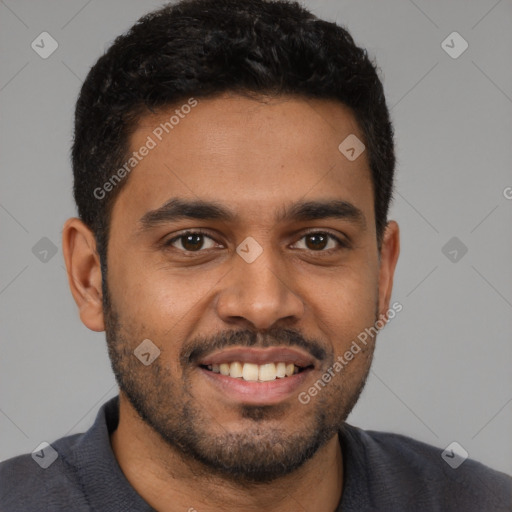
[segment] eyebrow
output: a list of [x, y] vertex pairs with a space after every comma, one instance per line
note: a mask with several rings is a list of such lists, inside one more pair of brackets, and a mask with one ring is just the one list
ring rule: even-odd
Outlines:
[[[146, 212], [139, 221], [143, 230], [149, 230], [161, 224], [187, 219], [206, 220], [215, 220], [234, 223], [238, 217], [235, 212], [215, 201], [195, 200], [188, 200], [180, 198], [172, 198], [157, 209]], [[277, 214], [275, 219], [277, 223], [288, 221], [305, 221], [331, 218], [347, 220], [359, 225], [362, 230], [366, 229], [366, 219], [361, 209], [344, 200], [317, 200], [313, 201], [298, 201], [280, 210]]]

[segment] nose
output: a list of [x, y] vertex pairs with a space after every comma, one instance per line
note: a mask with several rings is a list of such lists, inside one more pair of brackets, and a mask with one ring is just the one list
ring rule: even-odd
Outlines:
[[297, 293], [293, 289], [294, 283], [290, 272], [285, 269], [283, 264], [277, 265], [277, 258], [270, 249], [264, 249], [263, 253], [252, 263], [247, 262], [237, 254], [234, 257], [232, 270], [222, 279], [223, 287], [217, 297], [216, 307], [218, 316], [226, 323], [238, 323], [245, 324], [249, 322], [254, 329], [268, 329], [284, 319], [292, 323], [301, 319], [304, 313], [304, 303]]

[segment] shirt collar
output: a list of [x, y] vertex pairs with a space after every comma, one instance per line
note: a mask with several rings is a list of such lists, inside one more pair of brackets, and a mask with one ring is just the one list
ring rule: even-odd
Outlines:
[[130, 484], [124, 475], [115, 457], [110, 441], [110, 435], [117, 427], [119, 419], [119, 394], [102, 405], [98, 412], [94, 423], [75, 445], [73, 453], [75, 467], [85, 495], [88, 499], [93, 509], [104, 512], [123, 510], [129, 510], [133, 512], [149, 512], [154, 511], [142, 498]]

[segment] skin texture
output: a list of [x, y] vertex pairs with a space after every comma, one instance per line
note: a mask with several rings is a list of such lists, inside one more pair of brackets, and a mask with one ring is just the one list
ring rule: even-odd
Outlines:
[[[289, 97], [257, 100], [227, 94], [201, 101], [131, 172], [113, 207], [108, 253], [108, 290], [102, 290], [100, 265], [92, 232], [77, 219], [69, 219], [63, 229], [63, 247], [71, 289], [84, 324], [95, 332], [105, 330], [113, 369], [120, 387], [120, 424], [111, 437], [113, 451], [128, 481], [153, 508], [162, 511], [197, 509], [201, 511], [232, 510], [258, 511], [335, 510], [342, 494], [343, 459], [337, 434], [364, 386], [374, 350], [375, 338], [305, 406], [296, 395], [313, 385], [362, 332], [388, 311], [394, 272], [399, 253], [399, 231], [395, 221], [388, 222], [380, 252], [377, 246], [371, 177], [366, 152], [351, 163], [337, 148], [350, 133], [363, 138], [351, 111], [338, 102]], [[200, 346], [206, 350], [235, 346], [301, 346], [308, 354], [316, 354], [314, 367], [294, 393], [275, 404], [244, 404], [220, 392], [188, 356]], [[233, 221], [187, 219], [163, 221], [146, 230], [140, 220], [148, 212], [159, 208], [172, 198], [215, 201], [237, 214]], [[276, 221], [276, 216], [295, 201], [344, 200], [362, 211], [362, 220], [333, 218]], [[141, 147], [155, 128], [173, 114], [176, 107], [142, 118], [130, 141], [133, 151]], [[143, 339], [150, 339], [161, 351], [158, 358], [146, 367], [132, 353]], [[235, 250], [248, 237], [254, 238], [264, 251], [254, 262], [248, 264]], [[182, 237], [166, 248], [163, 244], [187, 230], [202, 230], [209, 236], [187, 242]], [[334, 239], [305, 236], [310, 231], [332, 234], [347, 243], [341, 248]]]

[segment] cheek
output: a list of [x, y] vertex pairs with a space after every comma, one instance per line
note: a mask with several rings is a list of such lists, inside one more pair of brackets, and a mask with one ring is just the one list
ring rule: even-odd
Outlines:
[[365, 265], [358, 269], [346, 269], [338, 274], [332, 276], [323, 283], [322, 289], [317, 288], [316, 298], [312, 298], [313, 312], [316, 323], [332, 343], [336, 355], [343, 354], [355, 339], [368, 328], [375, 324], [378, 301], [378, 272], [370, 265]]
[[161, 264], [152, 266], [141, 256], [137, 260], [129, 257], [118, 261], [116, 265], [112, 262], [112, 272], [109, 271], [109, 285], [116, 310], [119, 314], [124, 336], [135, 346], [144, 339], [149, 338], [161, 351], [160, 360], [164, 366], [170, 366], [173, 373], [181, 372], [178, 355], [183, 341], [189, 338], [197, 326], [199, 318], [208, 304], [209, 297], [215, 284], [222, 277], [215, 272], [189, 272], [166, 267]]
[[170, 269], [157, 269], [149, 270], [145, 269], [126, 277], [123, 281], [119, 291], [127, 308], [135, 318], [142, 318], [154, 325], [173, 327], [178, 321], [183, 324], [187, 323], [187, 318], [193, 316], [193, 312], [201, 308], [219, 277], [205, 272], [195, 275], [188, 273], [178, 275]]
[[122, 243], [113, 237], [109, 251], [108, 283], [115, 300], [118, 311], [126, 318], [136, 323], [142, 323], [157, 327], [161, 325], [163, 318], [171, 327], [173, 317], [183, 315], [182, 310], [187, 308], [188, 296], [188, 290], [183, 288], [169, 278], [169, 273], [161, 268], [154, 268], [149, 254], [127, 251], [121, 247]]

